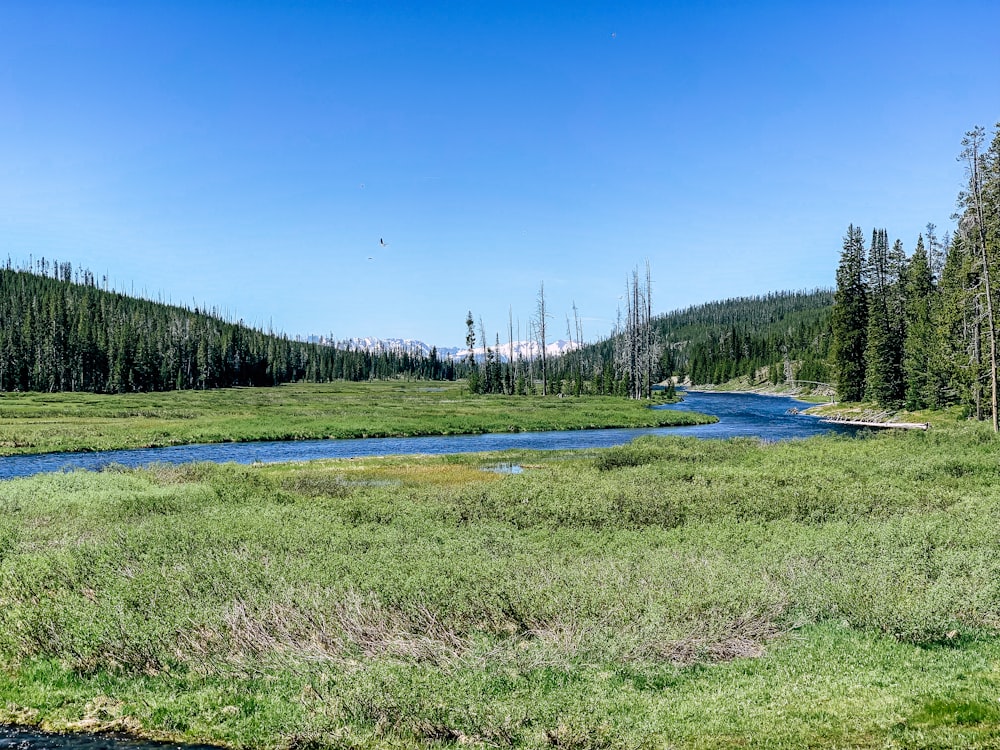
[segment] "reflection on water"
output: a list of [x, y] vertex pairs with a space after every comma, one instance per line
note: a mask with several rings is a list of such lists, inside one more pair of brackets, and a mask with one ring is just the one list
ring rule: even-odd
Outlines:
[[26, 729], [0, 726], [0, 750], [220, 750], [216, 747], [205, 745], [180, 745], [172, 743], [146, 742], [110, 734], [68, 734], [44, 733]]
[[484, 471], [501, 474], [519, 474], [523, 473], [524, 469], [522, 466], [512, 463], [501, 463], [496, 465], [482, 468]]

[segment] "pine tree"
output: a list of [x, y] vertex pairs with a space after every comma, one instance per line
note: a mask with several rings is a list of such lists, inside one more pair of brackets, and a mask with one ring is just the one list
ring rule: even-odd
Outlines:
[[837, 284], [831, 325], [832, 329], [832, 356], [836, 374], [838, 399], [845, 401], [861, 401], [865, 391], [865, 354], [867, 341], [868, 319], [867, 293], [864, 282], [865, 251], [862, 230], [849, 224], [844, 240], [837, 276]]
[[471, 310], [467, 313], [466, 324], [467, 328], [466, 341], [466, 345], [468, 352], [466, 358], [467, 370], [466, 381], [470, 393], [479, 393], [481, 389], [480, 375], [476, 360], [475, 348], [476, 346], [476, 337], [473, 316]]
[[960, 235], [956, 234], [945, 247], [945, 258], [932, 311], [934, 329], [933, 364], [931, 369], [941, 405], [964, 404], [974, 407], [979, 397], [978, 353], [980, 328], [975, 310], [976, 294], [976, 276], [973, 270], [973, 260]]
[[932, 319], [932, 312], [936, 290], [933, 282], [932, 263], [924, 244], [923, 235], [920, 235], [914, 252], [907, 265], [905, 277], [905, 300], [906, 334], [904, 348], [904, 368], [906, 383], [906, 404], [908, 409], [920, 409], [937, 406], [941, 403], [932, 373], [934, 341], [934, 329]]
[[899, 240], [889, 249], [887, 232], [883, 229], [874, 231], [867, 264], [868, 310], [868, 331], [865, 357], [866, 363], [865, 398], [886, 407], [895, 408], [902, 404], [905, 391], [902, 363], [903, 359], [903, 310], [900, 277], [905, 264], [905, 255]]

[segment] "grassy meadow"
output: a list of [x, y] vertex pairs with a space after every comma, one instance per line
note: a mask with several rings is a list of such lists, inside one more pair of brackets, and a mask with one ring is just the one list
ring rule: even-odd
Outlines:
[[649, 427], [697, 424], [715, 420], [704, 415], [650, 410], [644, 404], [613, 397], [548, 398], [536, 397], [468, 396], [462, 383], [418, 381], [382, 381], [368, 383], [288, 384], [270, 388], [236, 388], [202, 391], [178, 391], [116, 395], [81, 393], [0, 393], [0, 456], [30, 453], [103, 450], [217, 442], [434, 435], [612, 427]]
[[[995, 748], [1000, 741], [1000, 440], [975, 427], [848, 439], [831, 437], [788, 443], [650, 438], [609, 450], [368, 459], [256, 466], [202, 464], [45, 475], [0, 483], [0, 720], [63, 729], [119, 729], [150, 736], [251, 748], [478, 747], [583, 748]], [[525, 467], [521, 475], [482, 471], [510, 462]]]

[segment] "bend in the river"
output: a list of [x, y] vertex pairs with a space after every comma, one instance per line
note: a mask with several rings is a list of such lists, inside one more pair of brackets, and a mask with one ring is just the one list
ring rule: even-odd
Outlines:
[[623, 444], [643, 435], [668, 435], [718, 439], [734, 437], [750, 437], [770, 441], [788, 440], [832, 432], [854, 433], [855, 429], [822, 423], [814, 417], [788, 412], [806, 407], [807, 403], [788, 397], [726, 392], [691, 392], [681, 403], [657, 406], [653, 408], [702, 412], [718, 417], [719, 422], [704, 425], [655, 428], [600, 429], [463, 435], [204, 444], [95, 452], [24, 455], [0, 458], [0, 480], [49, 472], [78, 469], [98, 470], [112, 464], [134, 467], [157, 463], [183, 463], [196, 461], [233, 462], [244, 464], [410, 454], [436, 455], [521, 449], [546, 450], [602, 448]]

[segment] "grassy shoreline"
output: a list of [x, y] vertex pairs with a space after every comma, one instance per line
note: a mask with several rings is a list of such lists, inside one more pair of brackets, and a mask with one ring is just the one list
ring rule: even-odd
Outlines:
[[[1000, 747], [1000, 547], [997, 439], [984, 429], [954, 428], [852, 440], [828, 436], [783, 444], [651, 437], [608, 450], [395, 457], [256, 466], [205, 465], [47, 475], [0, 483], [0, 720], [58, 729], [116, 729], [161, 739], [218, 743], [237, 748], [500, 746], [542, 748], [874, 747], [878, 748]], [[482, 471], [500, 462], [528, 467], [520, 476]]]
[[467, 396], [461, 383], [440, 383], [394, 381], [371, 383], [293, 384], [274, 387], [114, 395], [78, 393], [0, 393], [0, 456], [54, 452], [107, 450], [203, 443], [339, 438], [392, 437], [623, 427], [654, 427], [699, 424], [715, 421], [713, 417], [683, 412], [648, 409], [648, 404], [610, 397], [550, 398], [533, 397]]

